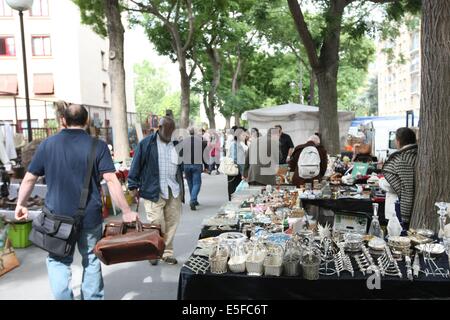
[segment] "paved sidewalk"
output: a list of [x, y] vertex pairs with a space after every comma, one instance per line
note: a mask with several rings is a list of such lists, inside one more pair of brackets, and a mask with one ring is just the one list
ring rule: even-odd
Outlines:
[[[189, 257], [193, 250], [199, 235], [201, 221], [205, 218], [214, 214], [221, 205], [227, 201], [227, 184], [225, 175], [213, 176], [202, 174], [203, 184], [199, 198], [200, 206], [197, 211], [191, 211], [188, 205], [183, 205], [183, 212], [180, 225], [175, 238], [175, 254], [179, 261], [178, 265], [173, 266], [162, 263], [152, 267], [147, 261], [120, 264], [109, 266], [103, 266], [103, 273], [105, 285], [105, 299], [139, 299], [143, 300], [160, 299], [166, 300], [176, 299], [177, 293], [179, 271], [182, 265]], [[46, 253], [35, 247], [16, 250], [21, 263], [21, 266], [0, 278], [0, 300], [11, 299], [25, 300], [34, 299], [53, 299], [49, 286], [45, 261]], [[73, 272], [73, 278], [72, 282], [76, 298], [79, 299], [80, 286], [82, 274], [81, 258], [77, 252], [72, 268]], [[140, 210], [140, 215], [144, 221], [146, 220], [142, 204]], [[188, 193], [186, 199], [188, 203], [189, 197]]]

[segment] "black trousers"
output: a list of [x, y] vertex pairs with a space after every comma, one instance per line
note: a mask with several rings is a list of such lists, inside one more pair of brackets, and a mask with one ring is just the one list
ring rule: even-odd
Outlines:
[[231, 196], [235, 191], [238, 185], [239, 185], [242, 180], [242, 178], [241, 174], [236, 175], [238, 176], [227, 176], [228, 188], [228, 193], [229, 201], [231, 201]]

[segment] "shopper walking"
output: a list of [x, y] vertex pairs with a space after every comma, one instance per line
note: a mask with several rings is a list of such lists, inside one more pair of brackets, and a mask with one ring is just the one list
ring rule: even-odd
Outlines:
[[[137, 147], [130, 170], [128, 178], [128, 184], [129, 188], [135, 196], [139, 194], [144, 200], [144, 204], [148, 219], [150, 223], [160, 224], [164, 233], [165, 249], [162, 260], [169, 264], [177, 264], [177, 260], [174, 256], [173, 243], [174, 237], [180, 220], [182, 204], [184, 200], [184, 185], [182, 172], [182, 168], [176, 148], [177, 142], [172, 140], [172, 135], [175, 130], [175, 123], [173, 119], [169, 117], [163, 117], [160, 121], [158, 131], [142, 140]], [[151, 260], [152, 265], [157, 264], [158, 260]]]
[[[45, 206], [51, 213], [59, 215], [74, 216], [77, 212], [88, 164], [88, 160], [92, 147], [93, 140], [85, 131], [88, 119], [88, 111], [80, 105], [70, 105], [65, 108], [62, 119], [63, 125], [66, 129], [42, 142], [33, 158], [26, 175], [21, 185], [15, 215], [18, 220], [28, 219], [27, 201], [39, 176], [45, 176], [47, 185], [47, 194], [45, 200]], [[104, 298], [104, 292], [100, 261], [93, 252], [95, 246], [102, 236], [102, 210], [100, 190], [101, 177], [106, 181], [113, 201], [123, 211], [123, 219], [126, 223], [136, 220], [137, 214], [131, 211], [123, 194], [121, 186], [115, 174], [115, 168], [107, 144], [98, 140], [95, 152], [95, 159], [90, 183], [89, 194], [82, 225], [82, 229], [77, 244], [82, 258], [83, 276], [81, 287], [81, 299], [94, 300]], [[69, 300], [74, 298], [70, 283], [73, 258], [73, 254], [63, 258], [50, 254], [47, 258], [47, 267], [52, 293], [57, 300]]]
[[238, 166], [239, 170], [238, 174], [235, 176], [227, 176], [228, 188], [228, 197], [231, 202], [231, 195], [235, 192], [237, 187], [242, 180], [242, 176], [244, 172], [245, 161], [246, 153], [244, 146], [245, 134], [245, 130], [242, 128], [238, 128], [232, 131], [233, 136], [233, 140], [230, 144], [229, 149], [229, 156], [234, 162]]
[[190, 193], [190, 208], [195, 211], [197, 206], [199, 206], [198, 197], [201, 188], [202, 180], [201, 176], [203, 169], [203, 152], [207, 145], [206, 141], [203, 141], [201, 136], [196, 134], [194, 128], [190, 128], [189, 131], [190, 136], [182, 141], [177, 147], [181, 154], [185, 177], [187, 181]]

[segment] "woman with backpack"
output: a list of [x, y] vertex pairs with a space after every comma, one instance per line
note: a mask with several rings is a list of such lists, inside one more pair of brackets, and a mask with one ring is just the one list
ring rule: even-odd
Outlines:
[[292, 183], [298, 187], [307, 183], [311, 183], [315, 180], [323, 177], [327, 169], [328, 159], [326, 150], [320, 143], [320, 138], [316, 135], [312, 135], [305, 144], [300, 145], [295, 148], [292, 154], [289, 164], [290, 170], [294, 172]]

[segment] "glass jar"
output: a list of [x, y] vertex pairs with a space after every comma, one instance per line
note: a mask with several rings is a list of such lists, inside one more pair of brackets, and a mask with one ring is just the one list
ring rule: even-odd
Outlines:
[[247, 246], [247, 250], [248, 254], [247, 256], [246, 263], [247, 274], [251, 276], [261, 276], [263, 273], [263, 266], [266, 255], [266, 249], [261, 240], [253, 241]]
[[297, 240], [292, 239], [286, 242], [286, 247], [283, 259], [284, 273], [287, 276], [298, 276], [300, 272], [300, 264], [301, 252], [301, 248]]
[[269, 244], [265, 247], [267, 248], [266, 255], [264, 261], [264, 274], [270, 276], [280, 276], [282, 272], [283, 261], [284, 251], [283, 247], [281, 245], [273, 244]]
[[245, 272], [246, 266], [245, 267], [247, 256], [247, 254], [245, 246], [243, 243], [235, 243], [231, 249], [230, 258], [228, 262], [228, 265], [231, 272], [236, 273], [241, 273]]

